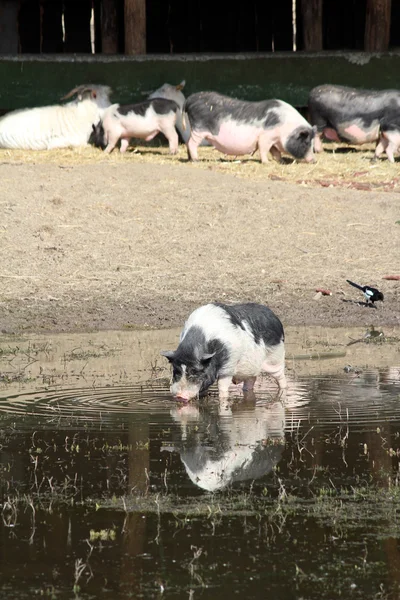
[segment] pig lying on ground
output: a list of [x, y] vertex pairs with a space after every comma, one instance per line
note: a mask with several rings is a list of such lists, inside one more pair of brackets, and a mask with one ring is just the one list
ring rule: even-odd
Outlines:
[[198, 159], [197, 148], [204, 138], [220, 151], [225, 154], [234, 155], [252, 154], [258, 149], [260, 153], [261, 162], [266, 164], [269, 150], [276, 160], [281, 160], [281, 152], [285, 151], [298, 159], [303, 158], [308, 162], [313, 162], [313, 140], [315, 131], [294, 107], [280, 100], [268, 100], [260, 102], [247, 102], [227, 97], [214, 92], [202, 92], [189, 95], [184, 107], [184, 125], [187, 117], [191, 127], [191, 135], [187, 143], [189, 161]]
[[[184, 143], [186, 144], [190, 137], [191, 131], [190, 127], [187, 123], [185, 128], [183, 127], [182, 112], [185, 101], [185, 97], [182, 91], [186, 83], [184, 79], [181, 83], [175, 86], [167, 83], [164, 84], [148, 96], [150, 98], [164, 98], [175, 101], [179, 107], [179, 111], [177, 112], [176, 127]], [[205, 140], [203, 140], [200, 145], [203, 146], [209, 146], [210, 144]]]
[[[382, 125], [388, 126], [395, 116], [400, 113], [400, 91], [392, 90], [372, 91], [334, 85], [321, 85], [311, 90], [308, 101], [309, 113], [311, 124], [317, 127], [317, 134], [315, 140], [315, 152], [323, 151], [321, 140], [322, 134], [329, 140], [339, 142], [343, 141], [356, 145], [378, 141]], [[379, 156], [385, 149], [388, 154], [389, 160], [392, 149], [392, 145], [383, 140], [374, 156]]]
[[160, 131], [164, 134], [168, 141], [171, 154], [175, 154], [178, 150], [178, 137], [175, 127], [176, 119], [179, 106], [173, 101], [160, 98], [157, 98], [130, 105], [113, 104], [104, 112], [103, 117], [93, 128], [92, 143], [96, 146], [102, 147], [106, 153], [110, 153], [121, 139], [120, 151], [125, 152], [129, 144], [129, 139], [133, 137], [151, 141]]
[[194, 311], [185, 323], [177, 350], [160, 352], [172, 363], [173, 375], [171, 392], [175, 398], [187, 401], [205, 392], [217, 380], [220, 399], [227, 397], [230, 384], [244, 382], [243, 391], [252, 389], [257, 377], [261, 372], [265, 372], [275, 379], [280, 389], [287, 387], [284, 371], [285, 352], [284, 347], [284, 333], [282, 324], [273, 312], [265, 306], [253, 303], [230, 305], [214, 303], [202, 306]]

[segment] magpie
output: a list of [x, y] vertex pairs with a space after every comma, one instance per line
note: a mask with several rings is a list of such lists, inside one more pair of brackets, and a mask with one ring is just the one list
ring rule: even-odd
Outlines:
[[363, 291], [367, 303], [367, 305], [370, 301], [373, 306], [375, 301], [384, 301], [384, 296], [382, 292], [375, 288], [368, 286], [361, 286], [349, 280], [345, 280], [352, 286]]

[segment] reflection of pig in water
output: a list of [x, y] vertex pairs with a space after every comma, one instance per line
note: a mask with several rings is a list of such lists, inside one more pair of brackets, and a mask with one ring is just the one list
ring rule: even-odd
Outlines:
[[269, 151], [279, 161], [284, 150], [296, 158], [310, 162], [314, 161], [313, 146], [314, 130], [311, 126], [294, 107], [287, 103], [276, 99], [257, 102], [248, 102], [224, 96], [215, 92], [199, 92], [188, 97], [184, 107], [184, 123], [188, 120], [192, 129], [190, 138], [187, 144], [189, 160], [198, 160], [197, 149], [202, 140], [206, 139], [219, 151], [229, 155], [238, 155], [253, 154], [258, 148], [262, 163], [267, 163]]
[[171, 413], [174, 419], [181, 424], [182, 442], [180, 456], [188, 475], [193, 483], [204, 490], [211, 491], [220, 490], [235, 482], [261, 478], [269, 473], [280, 460], [284, 446], [285, 409], [281, 401], [274, 404], [248, 407], [242, 405], [232, 412], [221, 417], [214, 413], [202, 412], [194, 406], [184, 406], [172, 409]]

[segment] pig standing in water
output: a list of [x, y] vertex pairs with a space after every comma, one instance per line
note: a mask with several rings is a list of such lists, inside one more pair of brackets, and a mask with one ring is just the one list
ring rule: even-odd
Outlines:
[[128, 146], [130, 138], [134, 137], [150, 141], [161, 131], [168, 140], [171, 154], [175, 154], [178, 150], [178, 136], [175, 128], [178, 106], [174, 101], [160, 98], [156, 98], [131, 105], [124, 105], [114, 104], [106, 109], [100, 122], [93, 126], [93, 132], [92, 140], [95, 145], [104, 148], [106, 153], [110, 153], [114, 148], [119, 140], [121, 140], [120, 152], [125, 152]]
[[313, 140], [315, 131], [294, 107], [280, 100], [269, 100], [258, 102], [248, 102], [227, 97], [214, 92], [202, 92], [189, 95], [184, 107], [184, 124], [186, 114], [192, 130], [187, 144], [189, 160], [198, 160], [197, 148], [203, 139], [208, 140], [213, 146], [224, 154], [235, 155], [253, 154], [257, 148], [260, 153], [261, 163], [267, 163], [269, 150], [276, 160], [280, 160], [281, 152], [285, 151], [299, 159], [303, 158], [308, 162], [313, 162]]
[[[323, 152], [321, 140], [322, 134], [331, 141], [344, 142], [356, 145], [378, 141], [382, 125], [388, 127], [394, 117], [400, 113], [400, 91], [392, 90], [384, 90], [380, 91], [364, 90], [335, 85], [321, 85], [311, 90], [308, 101], [309, 113], [311, 124], [317, 127], [318, 132], [315, 138], [315, 152]], [[381, 144], [376, 147], [375, 157], [379, 156], [385, 150], [393, 163], [392, 144], [387, 143], [381, 138]]]
[[191, 314], [185, 324], [180, 337], [180, 342], [176, 351], [164, 351], [160, 353], [169, 360], [173, 368], [173, 377], [170, 392], [178, 399], [187, 401], [205, 392], [217, 380], [220, 398], [227, 398], [230, 384], [244, 382], [243, 391], [252, 390], [257, 376], [264, 371], [275, 379], [280, 389], [287, 387], [284, 371], [285, 352], [284, 347], [284, 332], [282, 324], [276, 315], [266, 306], [254, 303], [230, 305], [212, 303], [200, 307]]

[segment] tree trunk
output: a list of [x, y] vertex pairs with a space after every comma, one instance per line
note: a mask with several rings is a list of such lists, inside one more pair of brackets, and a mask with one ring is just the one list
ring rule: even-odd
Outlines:
[[374, 52], [383, 52], [388, 50], [390, 35], [391, 11], [391, 0], [367, 0], [364, 46], [365, 51]]
[[124, 7], [125, 35], [125, 54], [146, 54], [146, 0], [125, 0]]
[[17, 54], [19, 42], [18, 33], [18, 14], [19, 4], [18, 0], [3, 0], [0, 4], [0, 54]]
[[322, 21], [322, 0], [301, 0], [303, 28], [303, 33], [304, 51], [321, 51], [323, 48]]
[[116, 0], [102, 0], [101, 22], [102, 38], [102, 52], [106, 54], [114, 54], [118, 53], [118, 34], [117, 11]]

